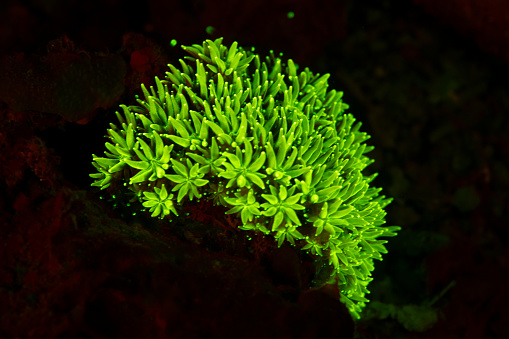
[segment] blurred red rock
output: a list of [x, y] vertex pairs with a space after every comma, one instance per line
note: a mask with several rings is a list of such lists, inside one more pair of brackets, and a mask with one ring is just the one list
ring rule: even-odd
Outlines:
[[479, 47], [502, 58], [509, 63], [509, 1], [503, 0], [451, 0], [447, 1], [435, 0], [414, 0], [415, 4], [420, 6], [426, 11], [436, 17], [445, 24], [450, 25], [466, 37], [474, 39]]

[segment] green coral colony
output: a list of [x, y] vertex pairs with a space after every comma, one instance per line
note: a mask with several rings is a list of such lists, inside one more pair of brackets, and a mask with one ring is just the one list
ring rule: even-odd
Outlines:
[[155, 88], [141, 87], [145, 98], [137, 100], [139, 106], [121, 106], [123, 114], [116, 112], [121, 127], [111, 124], [104, 158], [93, 155], [93, 164], [99, 172], [90, 175], [96, 180], [92, 185], [104, 189], [115, 183], [122, 183], [132, 191], [153, 217], [170, 218], [189, 199], [204, 197], [228, 208], [228, 213], [241, 217], [243, 230], [252, 230], [272, 235], [279, 245], [286, 241], [304, 250], [313, 257], [326, 263], [331, 273], [329, 283], [339, 283], [340, 298], [356, 319], [367, 301], [365, 297], [374, 267], [372, 262], [387, 251], [379, 237], [395, 236], [400, 227], [383, 225], [386, 213], [383, 208], [392, 200], [378, 195], [381, 189], [369, 186], [376, 174], [365, 177], [361, 171], [372, 162], [365, 154], [374, 148], [363, 143], [369, 138], [351, 114], [343, 113], [349, 106], [341, 101], [343, 93], [328, 89], [328, 75], [313, 74], [307, 67], [300, 73], [291, 59], [285, 63], [272, 53], [263, 61], [253, 52], [238, 47], [236, 41], [228, 48], [218, 39], [182, 48], [191, 55], [180, 61], [181, 70], [170, 64], [165, 80], [155, 79]]

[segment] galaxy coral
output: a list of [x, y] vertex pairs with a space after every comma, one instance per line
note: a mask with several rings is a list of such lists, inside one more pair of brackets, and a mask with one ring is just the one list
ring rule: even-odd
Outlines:
[[242, 220], [241, 229], [273, 235], [279, 245], [287, 241], [318, 259], [325, 258], [331, 273], [329, 283], [339, 284], [340, 299], [357, 319], [365, 303], [375, 259], [382, 260], [381, 253], [388, 253], [384, 245], [387, 241], [378, 238], [395, 236], [400, 227], [384, 226], [386, 213], [383, 208], [392, 201], [379, 193], [381, 189], [369, 185], [377, 175], [363, 176], [362, 171], [373, 161], [365, 155], [374, 148], [365, 144], [369, 136], [359, 130], [361, 126], [350, 113], [344, 113], [349, 106], [342, 101], [342, 92], [328, 89], [328, 75], [313, 74], [307, 67], [301, 72], [291, 59], [284, 62], [272, 52], [264, 61], [253, 50], [240, 49], [235, 42], [228, 48], [218, 39], [182, 48], [191, 55], [180, 60], [180, 69], [172, 65], [163, 80], [155, 78], [155, 88], [142, 86], [143, 98], [137, 98], [138, 106], [121, 106], [123, 113], [117, 113], [119, 125], [111, 124], [104, 157], [93, 156], [93, 164], [98, 172], [90, 175], [96, 180], [92, 185], [105, 189], [114, 183], [124, 185], [154, 217], [171, 219], [171, 214], [177, 215], [180, 206], [193, 199], [209, 199], [230, 209], [226, 212]]

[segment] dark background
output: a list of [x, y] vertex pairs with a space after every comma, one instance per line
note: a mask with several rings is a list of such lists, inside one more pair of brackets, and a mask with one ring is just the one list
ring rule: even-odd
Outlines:
[[[9, 0], [0, 5], [0, 338], [155, 338], [278, 337], [437, 338], [503, 338], [509, 336], [507, 307], [509, 180], [508, 68], [509, 54], [509, 8], [504, 1], [427, 0], [401, 1], [267, 1], [150, 1], [129, 5], [123, 1]], [[390, 240], [384, 260], [376, 264], [369, 303], [355, 327], [330, 289], [309, 289], [310, 262], [293, 248], [275, 249], [270, 239], [256, 238], [250, 243], [235, 228], [236, 222], [202, 205], [192, 205], [172, 224], [157, 222], [140, 213], [133, 216], [131, 206], [116, 206], [90, 187], [91, 154], [103, 154], [106, 129], [116, 118], [114, 113], [120, 103], [131, 104], [141, 82], [148, 84], [186, 54], [178, 47], [220, 37], [227, 46], [234, 41], [247, 48], [253, 45], [262, 56], [272, 49], [317, 73], [330, 73], [329, 87], [344, 91], [344, 101], [372, 138], [374, 164], [366, 171], [380, 173], [374, 183], [396, 200], [388, 207], [387, 224], [403, 226], [399, 236]]]

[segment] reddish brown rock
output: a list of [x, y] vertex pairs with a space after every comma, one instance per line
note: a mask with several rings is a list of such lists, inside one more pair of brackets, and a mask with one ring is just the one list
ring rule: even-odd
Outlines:
[[444, 23], [453, 27], [467, 38], [471, 38], [475, 40], [479, 47], [502, 58], [509, 63], [509, 2], [505, 0], [452, 0], [448, 1], [434, 0], [414, 0], [414, 3], [421, 7]]

